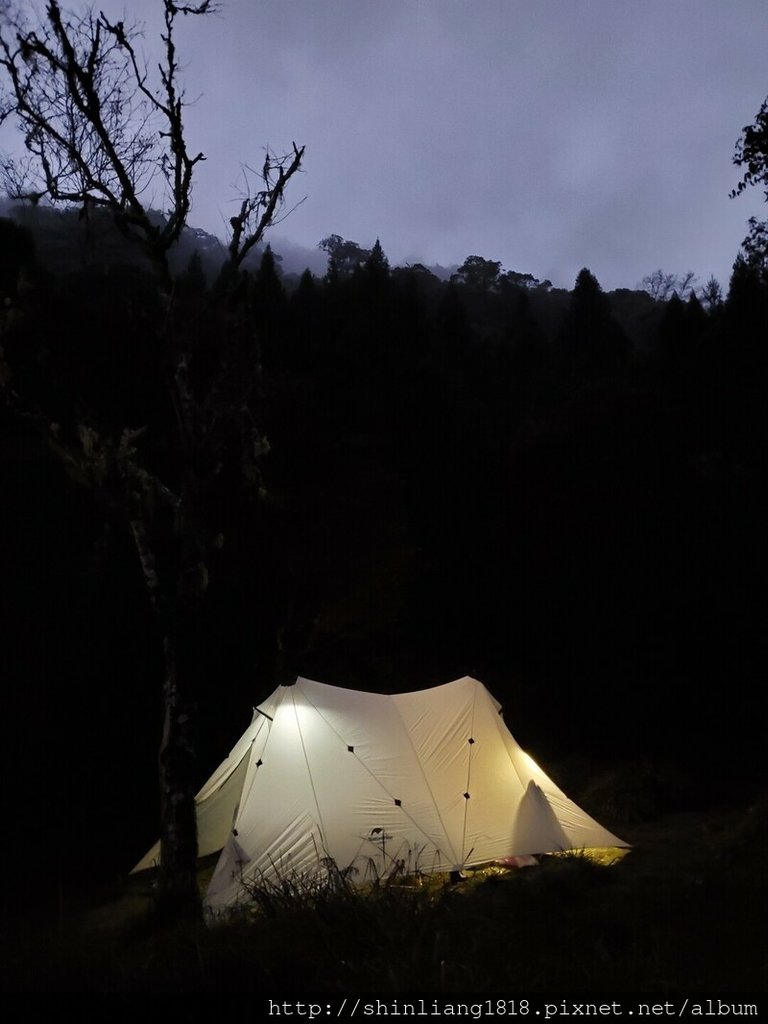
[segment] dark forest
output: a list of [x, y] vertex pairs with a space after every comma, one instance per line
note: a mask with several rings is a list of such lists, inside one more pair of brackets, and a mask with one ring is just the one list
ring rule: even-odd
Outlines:
[[[448, 279], [423, 265], [392, 266], [379, 240], [325, 237], [326, 275], [284, 273], [266, 240], [305, 150], [271, 151], [233, 218], [227, 247], [189, 225], [192, 172], [200, 159], [186, 149], [173, 26], [178, 15], [213, 13], [208, 1], [187, 7], [166, 1], [159, 91], [146, 89], [130, 30], [92, 13], [70, 22], [52, 1], [44, 34], [0, 38], [0, 61], [15, 111], [42, 170], [43, 192], [19, 179], [0, 216], [0, 611], [3, 626], [6, 878], [2, 960], [30, 987], [219, 990], [257, 942], [245, 988], [278, 991], [297, 982], [285, 972], [281, 949], [297, 950], [306, 990], [495, 990], [509, 982], [532, 990], [605, 987], [604, 966], [623, 990], [756, 989], [765, 979], [763, 921], [766, 781], [761, 694], [765, 660], [768, 241], [765, 224], [753, 219], [726, 287], [657, 270], [641, 286], [606, 292], [586, 266], [568, 291], [483, 255], [470, 254]], [[254, 920], [282, 923], [274, 944], [257, 923], [235, 955], [225, 945], [237, 931], [203, 938], [193, 794], [243, 731], [253, 707], [297, 675], [358, 690], [401, 694], [472, 675], [489, 687], [519, 743], [592, 813], [627, 835], [636, 849], [611, 872], [574, 858], [507, 885], [496, 876], [467, 895], [375, 891], [348, 919], [336, 891], [301, 901], [262, 891]], [[86, 952], [73, 974], [65, 964], [67, 927], [83, 909], [128, 892], [127, 872], [160, 833], [163, 850], [152, 912], [120, 937], [112, 966]], [[735, 161], [745, 174], [733, 194], [768, 182], [766, 103], [737, 145]], [[135, 136], [123, 102], [104, 103], [103, 83], [131, 82], [144, 107]], [[518, 915], [530, 932], [532, 953], [507, 974], [507, 924]], [[163, 174], [172, 199], [166, 215], [143, 205], [144, 176]], [[22, 954], [16, 936], [38, 926], [59, 944], [48, 958], [36, 942]], [[141, 945], [149, 933], [177, 937], [157, 955]], [[572, 914], [552, 937], [540, 910]], [[173, 967], [155, 977], [153, 963], [184, 961], [183, 985]], [[167, 131], [144, 138], [152, 118], [165, 118]], [[476, 928], [475, 954], [460, 944]]]
[[[519, 739], [540, 757], [674, 764], [687, 775], [700, 799], [754, 787], [763, 767], [758, 694], [764, 653], [763, 536], [765, 509], [766, 284], [758, 271], [739, 255], [725, 301], [655, 300], [642, 290], [605, 293], [586, 267], [569, 293], [474, 256], [446, 283], [421, 266], [390, 268], [379, 245], [340, 267], [331, 257], [327, 277], [284, 281], [270, 249], [238, 281], [238, 314], [259, 345], [258, 419], [268, 444], [258, 495], [243, 497], [233, 473], [215, 511], [221, 534], [199, 653], [199, 778], [236, 735], [253, 704], [296, 673], [357, 688], [397, 692], [475, 674], [498, 696]], [[31, 854], [76, 872], [124, 868], [153, 834], [153, 765], [159, 725], [157, 644], [133, 551], [113, 509], [82, 488], [23, 418], [3, 412], [3, 604], [7, 680], [6, 749], [25, 770], [10, 794], [19, 836], [34, 834], [40, 808], [31, 795], [61, 785], [57, 826]], [[46, 251], [62, 246], [76, 271], [50, 273], [36, 256], [34, 233], [10, 220], [1, 222], [4, 358], [60, 423], [147, 427], [145, 442], [154, 465], [167, 460], [168, 429], [155, 331], [158, 311], [152, 276], [139, 265], [89, 259], [71, 216], [39, 211]], [[176, 280], [177, 302], [194, 338], [195, 372], [204, 375], [219, 333], [200, 259], [193, 253]]]

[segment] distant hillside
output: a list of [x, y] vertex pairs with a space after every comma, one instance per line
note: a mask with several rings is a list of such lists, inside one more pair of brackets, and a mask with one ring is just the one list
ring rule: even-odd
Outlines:
[[[84, 217], [79, 209], [62, 209], [0, 199], [0, 217], [11, 218], [29, 229], [35, 240], [38, 259], [43, 267], [56, 275], [90, 268], [149, 265], [138, 248], [122, 236], [107, 211], [95, 210]], [[646, 291], [620, 289], [609, 293], [612, 312], [636, 350], [642, 350], [652, 343], [664, 303], [655, 302]], [[209, 283], [215, 279], [226, 256], [226, 246], [220, 239], [200, 228], [186, 227], [169, 255], [171, 271], [175, 275], [185, 270], [196, 253]], [[287, 290], [292, 291], [307, 268], [315, 277], [323, 277], [327, 269], [328, 254], [318, 247], [308, 248], [284, 238], [271, 238], [269, 243], [276, 258], [276, 270]], [[531, 291], [530, 296], [532, 313], [548, 338], [556, 335], [570, 300], [570, 291], [547, 288]], [[487, 333], [487, 319], [493, 321], [496, 314], [493, 295], [473, 296], [464, 291], [470, 321], [479, 333]], [[447, 282], [457, 267], [414, 263], [412, 269], [441, 282]], [[254, 270], [260, 265], [265, 246], [257, 246], [244, 262], [244, 268]], [[406, 263], [399, 273], [407, 273], [411, 265]], [[163, 215], [158, 212], [153, 215], [160, 221]]]
[[[146, 266], [147, 262], [136, 246], [122, 236], [107, 211], [94, 210], [84, 217], [79, 209], [58, 209], [48, 206], [14, 202], [6, 198], [0, 200], [0, 216], [12, 219], [27, 228], [34, 237], [39, 261], [44, 268], [56, 274], [101, 266]], [[171, 270], [175, 273], [184, 270], [195, 253], [199, 254], [207, 278], [213, 279], [225, 257], [225, 247], [217, 238], [202, 230], [187, 227], [170, 253]], [[157, 221], [162, 221], [162, 214], [156, 212]]]
[[[116, 228], [109, 214], [97, 209], [84, 218], [79, 209], [61, 209], [0, 198], [0, 217], [10, 218], [28, 228], [34, 236], [40, 263], [52, 273], [64, 273], [87, 267], [120, 265], [145, 266], [146, 261], [136, 247], [124, 238]], [[175, 273], [185, 270], [194, 254], [199, 254], [207, 280], [213, 281], [226, 255], [226, 245], [217, 237], [200, 228], [186, 227], [179, 241], [170, 252], [171, 270]], [[316, 277], [325, 276], [328, 255], [317, 247], [308, 248], [286, 238], [270, 238], [270, 245], [277, 259], [278, 270], [289, 288], [307, 268]], [[425, 267], [440, 280], [448, 280], [458, 267], [436, 264]], [[258, 266], [266, 246], [258, 246], [245, 260], [246, 269]], [[154, 214], [161, 221], [162, 213]]]
[[[147, 266], [147, 261], [135, 245], [123, 237], [106, 211], [94, 210], [84, 217], [78, 208], [64, 209], [18, 202], [5, 198], [0, 200], [0, 217], [9, 218], [29, 229], [35, 240], [38, 258], [44, 268], [56, 274], [101, 266]], [[184, 272], [194, 254], [199, 256], [207, 279], [212, 282], [226, 257], [226, 245], [218, 238], [202, 229], [187, 226], [169, 255], [172, 273]], [[287, 276], [295, 275], [297, 279], [308, 267], [317, 277], [326, 274], [327, 255], [318, 249], [308, 249], [286, 240], [281, 240], [273, 248], [278, 259], [279, 272]], [[257, 267], [265, 250], [262, 246], [256, 248], [245, 261], [245, 268]], [[154, 215], [160, 223], [163, 215], [158, 212]]]
[[[271, 249], [279, 259], [279, 266], [288, 283], [293, 275], [299, 276], [308, 268], [314, 276], [323, 277], [327, 270], [328, 257], [326, 252], [317, 247], [309, 248], [282, 237], [271, 237], [270, 242]], [[416, 257], [403, 261], [402, 267], [422, 266], [441, 281], [447, 281], [458, 268], [457, 264], [446, 266], [439, 264], [424, 265], [419, 262]], [[394, 267], [402, 264], [393, 264]]]

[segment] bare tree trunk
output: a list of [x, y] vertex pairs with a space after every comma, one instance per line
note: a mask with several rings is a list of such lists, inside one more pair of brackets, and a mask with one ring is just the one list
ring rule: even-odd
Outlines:
[[160, 881], [156, 904], [159, 914], [174, 919], [189, 917], [195, 918], [201, 916], [201, 900], [196, 876], [198, 850], [195, 805], [194, 764], [194, 734], [195, 706], [188, 696], [188, 681], [180, 678], [180, 666], [174, 637], [170, 633], [164, 637], [165, 675], [163, 687], [164, 723], [159, 755], [159, 778], [161, 809], [161, 852]]
[[[144, 495], [137, 481], [126, 478], [130, 527], [141, 565], [155, 619], [161, 633], [164, 654], [163, 707], [163, 731], [158, 756], [161, 834], [160, 884], [157, 891], [156, 908], [161, 917], [168, 919], [195, 918], [201, 916], [201, 899], [196, 877], [198, 853], [195, 796], [195, 737], [197, 652], [199, 640], [201, 612], [206, 576], [196, 532], [193, 528], [179, 538], [181, 562], [176, 593], [171, 604], [163, 591], [146, 525]], [[185, 519], [180, 516], [180, 527], [184, 529]]]

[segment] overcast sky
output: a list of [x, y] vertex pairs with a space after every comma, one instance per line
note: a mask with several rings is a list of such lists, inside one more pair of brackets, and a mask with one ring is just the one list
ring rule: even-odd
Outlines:
[[[215, 18], [185, 20], [178, 43], [186, 57], [189, 141], [208, 156], [198, 175], [192, 223], [222, 236], [233, 211], [240, 164], [263, 165], [265, 144], [279, 151], [295, 141], [306, 146], [305, 171], [291, 189], [291, 200], [307, 199], [274, 233], [312, 247], [331, 232], [370, 246], [378, 235], [391, 261], [458, 263], [473, 253], [570, 288], [580, 267], [589, 266], [606, 289], [633, 286], [654, 268], [716, 276], [726, 285], [749, 215], [766, 215], [760, 192], [732, 201], [727, 195], [739, 177], [731, 157], [741, 128], [753, 119], [768, 91], [768, 0], [226, 0]], [[158, 0], [137, 0], [126, 6], [131, 16], [147, 20], [146, 46], [150, 53]], [[113, 11], [123, 6], [109, 1], [101, 6]]]

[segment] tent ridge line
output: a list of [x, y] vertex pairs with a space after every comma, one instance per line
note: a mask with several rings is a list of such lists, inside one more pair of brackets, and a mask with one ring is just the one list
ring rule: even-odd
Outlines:
[[469, 750], [467, 764], [466, 785], [463, 815], [462, 838], [462, 863], [466, 863], [470, 856], [474, 847], [467, 853], [465, 858], [464, 852], [466, 843], [466, 836], [469, 805], [469, 795], [471, 792], [471, 785], [472, 760], [474, 741], [474, 727], [478, 681], [474, 680], [474, 684], [472, 695], [472, 704], [470, 726], [470, 742], [468, 742]]
[[[250, 798], [253, 787], [256, 782], [258, 771], [250, 771], [250, 761], [253, 757], [254, 747], [253, 741], [245, 756], [249, 757], [249, 764], [246, 777], [250, 776], [247, 792], [244, 784], [233, 825], [236, 825], [238, 819], [240, 814], [240, 809], [247, 805]], [[266, 752], [271, 736], [271, 729], [268, 729], [267, 735], [261, 751], [260, 760]], [[258, 712], [271, 722], [275, 720], [257, 709], [259, 708], [254, 707], [254, 712]], [[274, 710], [276, 715], [282, 703], [283, 699], [281, 695], [280, 700]], [[254, 767], [257, 768], [261, 765], [254, 763]]]

